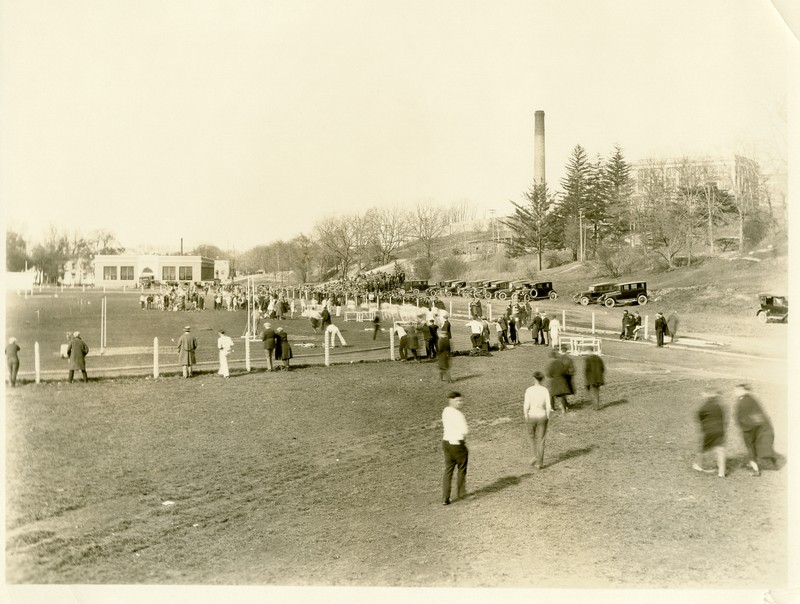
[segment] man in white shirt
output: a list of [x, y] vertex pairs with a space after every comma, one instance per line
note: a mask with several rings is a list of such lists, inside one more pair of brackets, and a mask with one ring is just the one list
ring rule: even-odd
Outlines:
[[533, 375], [536, 383], [525, 391], [523, 413], [527, 429], [532, 439], [534, 455], [530, 463], [537, 469], [544, 468], [543, 462], [545, 437], [550, 416], [552, 412], [551, 396], [547, 388], [542, 385], [545, 376], [539, 371], [535, 371]]
[[226, 378], [230, 377], [228, 361], [228, 357], [232, 352], [234, 343], [230, 337], [226, 335], [224, 330], [220, 330], [217, 345], [219, 353], [219, 360], [220, 366], [218, 374]]
[[483, 329], [483, 322], [479, 319], [472, 319], [465, 324], [471, 330], [471, 336], [470, 336], [473, 349], [474, 348], [480, 348], [481, 344]]
[[399, 323], [395, 323], [394, 329], [396, 333], [399, 338], [399, 356], [400, 360], [407, 361], [407, 354], [408, 338], [407, 333], [403, 327]]
[[465, 443], [465, 439], [468, 432], [468, 426], [464, 415], [461, 410], [464, 403], [459, 392], [450, 392], [448, 396], [449, 404], [442, 412], [443, 436], [443, 446], [445, 465], [443, 480], [443, 505], [448, 505], [452, 502], [450, 498], [452, 477], [455, 467], [458, 466], [457, 483], [457, 493], [459, 499], [464, 498], [466, 494], [466, 478], [468, 459], [468, 450]]

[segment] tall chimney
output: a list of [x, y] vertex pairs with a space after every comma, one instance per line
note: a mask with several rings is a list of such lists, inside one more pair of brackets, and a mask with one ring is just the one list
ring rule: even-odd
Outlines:
[[545, 134], [544, 111], [538, 109], [535, 113], [535, 126], [534, 149], [534, 185], [540, 185], [545, 184]]

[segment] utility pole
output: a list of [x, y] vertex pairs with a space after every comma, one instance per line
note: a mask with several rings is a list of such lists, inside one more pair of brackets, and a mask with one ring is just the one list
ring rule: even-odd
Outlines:
[[579, 261], [582, 262], [584, 261], [583, 238], [583, 210], [579, 210]]

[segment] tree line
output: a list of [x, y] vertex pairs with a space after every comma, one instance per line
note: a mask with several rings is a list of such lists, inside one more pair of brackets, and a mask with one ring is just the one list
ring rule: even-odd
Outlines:
[[766, 180], [757, 163], [747, 158], [736, 156], [730, 164], [685, 157], [676, 162], [651, 160], [635, 168], [625, 158], [619, 145], [608, 158], [597, 156], [593, 161], [581, 145], [576, 145], [571, 152], [559, 192], [551, 192], [546, 183], [532, 185], [522, 194], [523, 202], [512, 202], [515, 211], [504, 221], [512, 233], [506, 252], [511, 258], [535, 252], [541, 271], [543, 254], [548, 250], [570, 249], [573, 260], [598, 259], [614, 272], [619, 255], [634, 249], [638, 255], [655, 254], [671, 268], [682, 255], [690, 265], [698, 247], [703, 246], [714, 254], [717, 229], [723, 225], [738, 224], [738, 249], [742, 252], [747, 241], [759, 241], [774, 220], [763, 207], [771, 208]]

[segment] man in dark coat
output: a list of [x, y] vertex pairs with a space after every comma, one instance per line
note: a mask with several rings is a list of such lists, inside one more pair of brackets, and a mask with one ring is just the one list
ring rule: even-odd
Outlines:
[[444, 335], [438, 339], [437, 346], [437, 357], [440, 376], [440, 381], [446, 380], [449, 384], [453, 381], [450, 374], [451, 360], [451, 352], [450, 339]]
[[18, 355], [20, 348], [15, 337], [10, 337], [5, 349], [6, 361], [9, 377], [9, 381], [12, 387], [16, 387], [16, 381], [19, 368], [19, 359]]
[[68, 379], [69, 383], [73, 382], [74, 371], [80, 369], [84, 382], [88, 382], [88, 378], [86, 370], [85, 358], [89, 351], [89, 349], [85, 342], [80, 338], [80, 332], [76, 331], [67, 348], [67, 355], [69, 359], [69, 370]]
[[701, 442], [696, 462], [692, 466], [694, 470], [702, 472], [708, 471], [713, 472], [713, 470], [705, 470], [704, 466], [705, 456], [709, 451], [713, 451], [716, 456], [718, 476], [725, 477], [726, 471], [726, 460], [724, 447], [725, 435], [725, 417], [718, 395], [714, 392], [708, 391], [703, 393], [703, 402], [697, 413], [697, 417], [701, 432]]
[[539, 345], [539, 336], [541, 331], [542, 321], [540, 314], [539, 314], [538, 309], [533, 316], [532, 322], [530, 327], [533, 343]]
[[323, 333], [331, 323], [331, 318], [330, 313], [327, 306], [323, 306], [321, 313], [321, 326]]
[[568, 404], [567, 396], [570, 392], [566, 377], [566, 369], [560, 356], [556, 350], [551, 350], [550, 354], [551, 360], [547, 366], [548, 388], [554, 404], [557, 400], [559, 402], [552, 407], [558, 408], [562, 415], [566, 413]]
[[443, 323], [440, 329], [441, 335], [446, 336], [449, 340], [452, 336], [451, 331], [451, 324], [449, 320], [449, 314], [446, 312], [442, 312], [441, 315], [443, 319]]
[[763, 467], [765, 460], [774, 469], [776, 462], [776, 455], [773, 448], [774, 440], [774, 433], [771, 423], [760, 404], [750, 393], [750, 386], [746, 384], [740, 384], [734, 387], [734, 393], [736, 397], [735, 410], [736, 421], [741, 430], [743, 439], [748, 452], [748, 462], [752, 470], [752, 475], [760, 476], [760, 467]]
[[187, 378], [193, 376], [193, 365], [197, 363], [195, 354], [197, 346], [197, 341], [190, 332], [190, 326], [185, 326], [183, 332], [178, 341], [179, 363], [182, 367], [183, 378]]
[[267, 371], [274, 371], [273, 359], [275, 348], [275, 331], [272, 327], [270, 322], [262, 324], [264, 328], [261, 334], [261, 338], [267, 362]]
[[628, 335], [629, 323], [629, 314], [627, 310], [624, 310], [622, 317], [621, 330], [619, 339], [627, 339]]
[[584, 365], [584, 374], [585, 384], [593, 401], [593, 406], [594, 410], [600, 410], [600, 389], [604, 382], [604, 372], [605, 368], [602, 358], [595, 354], [590, 354], [585, 358]]
[[662, 313], [658, 312], [655, 322], [655, 327], [657, 343], [657, 347], [663, 347], [664, 343], [664, 336], [670, 334], [667, 322], [664, 318]]
[[409, 356], [415, 360], [419, 359], [417, 353], [418, 341], [417, 328], [415, 322], [412, 321], [406, 328], [407, 337], [408, 337], [407, 343]]
[[439, 336], [438, 331], [438, 327], [435, 323], [433, 319], [429, 319], [429, 328], [431, 336], [429, 342], [428, 355], [430, 359], [435, 359], [437, 356], [437, 348]]
[[545, 311], [541, 312], [541, 328], [540, 335], [542, 340], [542, 344], [548, 346], [550, 345], [550, 320]]

